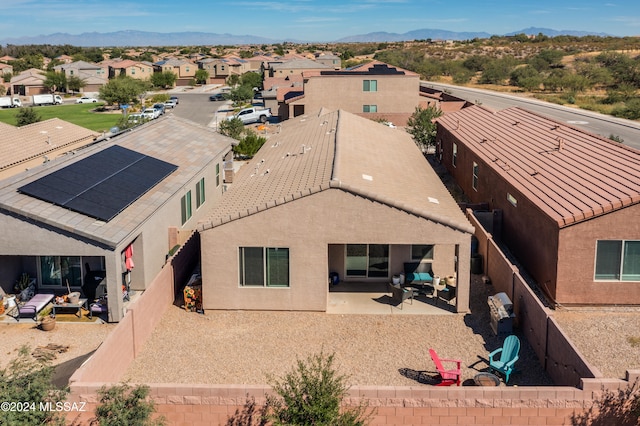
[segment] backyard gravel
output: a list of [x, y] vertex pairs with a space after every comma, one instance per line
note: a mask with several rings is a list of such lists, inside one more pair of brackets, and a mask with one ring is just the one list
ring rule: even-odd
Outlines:
[[50, 331], [42, 331], [35, 323], [18, 323], [12, 319], [7, 322], [0, 322], [0, 342], [2, 342], [2, 350], [0, 358], [0, 369], [4, 369], [15, 358], [21, 347], [25, 345], [29, 347], [31, 352], [37, 348], [51, 344], [55, 345], [68, 346], [68, 351], [56, 354], [51, 363], [56, 366], [55, 383], [62, 385], [66, 385], [69, 377], [101, 344], [116, 324], [97, 323], [85, 324], [57, 322], [55, 329]]
[[[435, 368], [428, 352], [433, 347], [442, 358], [462, 359], [463, 378], [467, 385], [478, 372], [487, 370], [488, 352], [502, 345], [502, 338], [494, 337], [490, 327], [486, 298], [492, 288], [476, 280], [471, 314], [446, 315], [345, 315], [304, 312], [206, 311], [204, 315], [190, 312], [175, 306], [169, 309], [136, 360], [130, 367], [124, 379], [134, 382], [160, 383], [245, 384], [263, 384], [269, 382], [269, 377], [280, 377], [294, 366], [296, 361], [317, 353], [335, 354], [336, 365], [340, 373], [349, 376], [349, 385], [373, 385], [406, 386], [435, 383]], [[520, 365], [521, 372], [512, 376], [509, 385], [547, 385], [552, 383], [541, 368], [528, 344], [523, 342]]]

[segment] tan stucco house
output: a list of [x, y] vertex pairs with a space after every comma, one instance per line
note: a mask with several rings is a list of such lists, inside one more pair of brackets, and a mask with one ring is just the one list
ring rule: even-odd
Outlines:
[[172, 58], [159, 61], [153, 64], [154, 72], [171, 72], [175, 74], [177, 78], [176, 81], [176, 86], [184, 86], [189, 85], [192, 79], [194, 79], [198, 66], [195, 64], [186, 60]]
[[331, 109], [342, 109], [365, 117], [386, 119], [397, 125], [404, 125], [421, 101], [419, 75], [409, 71], [377, 61], [373, 61], [353, 68], [341, 70], [310, 71], [303, 73], [304, 81], [303, 94], [283, 101], [288, 107], [284, 119], [304, 114], [308, 111], [316, 111], [323, 107]]
[[199, 223], [204, 309], [286, 310], [326, 311], [328, 300], [328, 277], [331, 272], [338, 273], [342, 281], [370, 284], [389, 283], [394, 275], [402, 273], [406, 262], [415, 262], [439, 276], [457, 276], [458, 292], [455, 309], [459, 312], [468, 311], [472, 228], [458, 206], [408, 134], [347, 112], [340, 110], [301, 116], [284, 123], [277, 135], [272, 136], [251, 161], [240, 169], [233, 183], [206, 220]]
[[94, 275], [102, 278], [100, 285], [108, 295], [109, 321], [119, 321], [125, 313], [125, 304], [133, 293], [146, 290], [163, 266], [170, 250], [193, 233], [198, 221], [207, 218], [209, 209], [223, 196], [223, 163], [230, 158], [232, 139], [189, 121], [169, 115], [138, 127], [129, 132], [92, 145], [0, 181], [0, 276], [5, 278], [0, 284], [6, 292], [11, 293], [13, 282], [25, 272], [37, 280], [37, 292], [62, 294], [67, 292], [67, 282], [73, 291], [84, 291]]

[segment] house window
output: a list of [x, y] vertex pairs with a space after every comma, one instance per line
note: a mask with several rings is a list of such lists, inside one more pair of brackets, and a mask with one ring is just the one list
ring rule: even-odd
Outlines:
[[196, 183], [196, 208], [199, 208], [205, 201], [205, 181], [203, 177], [199, 182]]
[[188, 191], [181, 199], [181, 212], [182, 226], [191, 218], [192, 214], [191, 191]]
[[596, 247], [595, 280], [633, 281], [640, 281], [640, 241], [610, 240], [599, 240]]
[[135, 73], [135, 69], [131, 69], [131, 74], [134, 75]]
[[477, 191], [478, 179], [478, 164], [475, 162], [473, 162], [473, 166], [472, 173], [473, 174], [472, 179], [472, 185], [473, 189]]
[[239, 258], [240, 286], [275, 287], [289, 287], [289, 248], [258, 247], [239, 247]]
[[456, 167], [457, 163], [457, 144], [455, 143], [453, 143], [452, 148], [452, 163], [453, 167]]
[[376, 92], [377, 90], [377, 80], [363, 80], [363, 91], [368, 92]]
[[517, 207], [517, 199], [509, 193], [507, 193], [507, 199], [511, 205], [512, 204], [515, 207]]
[[68, 281], [69, 286], [78, 287], [82, 286], [82, 265], [80, 256], [40, 256], [40, 263], [41, 284], [44, 286], [66, 286]]
[[434, 245], [412, 245], [411, 254], [411, 260], [433, 260]]
[[220, 163], [216, 164], [216, 187], [219, 187], [220, 183]]
[[363, 105], [363, 112], [366, 113], [376, 113], [377, 111], [377, 105]]
[[389, 246], [377, 244], [347, 244], [346, 251], [346, 275], [350, 277], [389, 277]]

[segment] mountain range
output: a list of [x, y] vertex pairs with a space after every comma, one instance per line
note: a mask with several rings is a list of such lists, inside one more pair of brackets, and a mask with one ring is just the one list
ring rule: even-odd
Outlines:
[[[22, 45], [37, 44], [62, 45], [66, 44], [85, 47], [93, 47], [126, 46], [130, 47], [143, 46], [177, 46], [222, 45], [270, 44], [286, 41], [298, 43], [306, 43], [310, 41], [294, 40], [280, 40], [251, 35], [240, 35], [194, 32], [181, 32], [165, 33], [128, 30], [106, 33], [91, 32], [75, 35], [64, 33], [0, 39], [0, 45]], [[458, 32], [436, 29], [418, 29], [401, 34], [384, 32], [375, 32], [341, 38], [333, 42], [387, 42], [413, 40], [439, 39], [450, 40], [467, 40], [475, 38], [488, 38], [493, 35], [486, 32]], [[609, 36], [603, 33], [569, 30], [557, 30], [532, 27], [504, 35], [508, 36], [523, 33], [536, 35], [540, 33], [551, 37], [561, 35], [584, 36], [588, 35]]]

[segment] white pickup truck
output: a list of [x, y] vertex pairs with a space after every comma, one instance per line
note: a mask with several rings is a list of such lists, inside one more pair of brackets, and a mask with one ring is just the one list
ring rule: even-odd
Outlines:
[[253, 107], [249, 107], [241, 110], [237, 113], [227, 118], [229, 120], [236, 118], [240, 119], [244, 124], [252, 123], [257, 122], [266, 123], [271, 116], [271, 112], [269, 108], [265, 109], [260, 109]]

